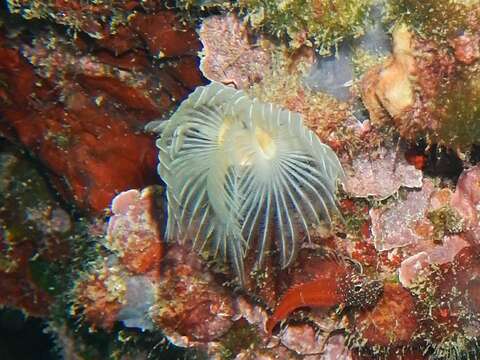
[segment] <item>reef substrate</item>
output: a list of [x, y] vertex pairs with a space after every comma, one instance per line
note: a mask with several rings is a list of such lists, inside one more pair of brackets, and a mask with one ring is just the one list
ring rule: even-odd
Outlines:
[[[478, 17], [480, 6], [477, 1], [359, 1], [274, 1], [6, 1], [0, 19], [0, 307], [21, 310], [25, 315], [43, 319], [48, 334], [55, 340], [60, 356], [82, 359], [149, 359], [160, 358], [353, 360], [382, 359], [460, 360], [480, 358], [480, 177], [479, 92], [480, 41]], [[188, 192], [197, 201], [194, 182], [185, 178], [184, 187], [171, 192], [177, 174], [159, 173], [155, 137], [144, 126], [155, 120], [161, 132], [172, 117], [189, 94], [210, 81], [250, 101], [298, 113], [312, 137], [329, 146], [344, 169], [333, 198], [338, 211], [331, 211], [330, 226], [306, 224], [296, 236], [296, 252], [288, 266], [280, 264], [282, 232], [272, 232], [259, 263], [255, 235], [242, 254], [246, 276], [241, 283], [227, 261], [191, 246], [188, 239], [173, 241], [165, 235], [172, 198]], [[188, 141], [198, 141], [198, 129], [192, 127], [167, 129], [172, 137], [169, 156], [180, 149], [190, 130]], [[261, 129], [254, 133], [267, 158], [274, 141]], [[222, 142], [234, 121], [224, 116], [218, 142]], [[169, 216], [181, 214], [183, 224], [192, 224], [181, 202]], [[236, 164], [245, 167], [254, 161], [237, 155]], [[218, 216], [205, 219], [201, 224], [223, 220]], [[280, 210], [267, 218], [279, 221]]]

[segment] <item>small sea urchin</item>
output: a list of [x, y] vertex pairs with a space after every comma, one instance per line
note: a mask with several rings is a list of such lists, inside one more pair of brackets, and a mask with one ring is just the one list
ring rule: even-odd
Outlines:
[[197, 251], [207, 251], [214, 256], [218, 254], [229, 257], [241, 282], [245, 281], [243, 260], [249, 248], [257, 248], [257, 267], [261, 267], [272, 238], [275, 238], [282, 266], [286, 267], [294, 260], [299, 241], [308, 235], [308, 229], [312, 224], [331, 223], [330, 210], [336, 209], [334, 195], [337, 179], [343, 175], [342, 168], [334, 152], [319, 140], [315, 134], [304, 126], [300, 115], [248, 97], [246, 93], [214, 82], [207, 86], [197, 88], [181, 105], [169, 120], [151, 123], [147, 128], [162, 135], [157, 141], [160, 159], [158, 172], [166, 184], [169, 207], [167, 230], [168, 240], [186, 241], [190, 240]]

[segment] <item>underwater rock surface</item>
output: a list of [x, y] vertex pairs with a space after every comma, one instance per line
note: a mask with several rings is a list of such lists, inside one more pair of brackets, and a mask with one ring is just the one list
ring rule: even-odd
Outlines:
[[270, 66], [272, 56], [269, 51], [264, 50], [262, 46], [268, 46], [267, 42], [260, 39], [255, 42], [251, 41], [245, 28], [237, 16], [233, 15], [227, 16], [212, 16], [204, 20], [199, 31], [199, 36], [203, 46], [201, 58], [200, 68], [204, 76], [210, 80], [227, 84], [233, 83], [237, 89], [243, 89], [262, 79], [264, 75], [264, 70]]
[[[103, 44], [97, 45], [97, 51], [89, 53], [87, 43], [73, 44], [61, 34], [47, 27], [36, 32], [34, 44], [21, 44], [14, 40], [2, 42], [0, 67], [5, 88], [0, 109], [6, 124], [15, 134], [15, 138], [39, 158], [51, 172], [52, 180], [68, 201], [73, 200], [79, 207], [98, 213], [108, 206], [117, 191], [154, 184], [157, 180], [155, 173], [155, 153], [152, 149], [153, 138], [139, 132], [145, 123], [167, 111], [192, 88], [202, 82], [194, 60], [190, 55], [196, 52], [198, 43], [178, 49], [169, 50], [165, 48], [166, 56], [176, 56], [174, 61], [165, 60], [164, 68], [153, 68], [144, 51], [133, 51], [137, 45], [133, 46], [126, 55], [114, 57], [111, 53], [103, 51]], [[167, 13], [170, 23], [162, 25], [169, 28], [170, 39], [165, 36], [161, 40], [174, 44], [178, 44], [177, 33], [194, 38], [194, 34], [183, 29], [172, 30], [175, 26], [173, 13]]]
[[[390, 149], [381, 149], [375, 155], [365, 154], [360, 154], [353, 161], [352, 168], [346, 170], [345, 191], [355, 197], [366, 197], [371, 196], [377, 199], [384, 199], [392, 195], [402, 187], [411, 188], [418, 188], [422, 187], [422, 172], [407, 162], [404, 155], [401, 151], [396, 152]], [[377, 180], [381, 177], [382, 181]]]
[[[456, 360], [480, 358], [480, 187], [480, 134], [479, 117], [480, 5], [478, 1], [241, 0], [237, 1], [156, 0], [134, 1], [20, 1], [4, 1], [0, 13], [0, 307], [7, 316], [11, 308], [42, 321], [60, 357], [80, 359], [228, 359], [357, 360], [389, 359]], [[144, 128], [153, 121], [157, 136]]]
[[47, 316], [49, 312], [49, 307], [54, 301], [54, 295], [62, 291], [63, 285], [58, 274], [67, 263], [70, 255], [69, 237], [73, 230], [73, 223], [71, 217], [62, 207], [54, 195], [50, 193], [48, 185], [34, 162], [25, 158], [23, 154], [0, 140], [0, 294], [0, 307], [11, 307], [19, 309], [33, 316]]

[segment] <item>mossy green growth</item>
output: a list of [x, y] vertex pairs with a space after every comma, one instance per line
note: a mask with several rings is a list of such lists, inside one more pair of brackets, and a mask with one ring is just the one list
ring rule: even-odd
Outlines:
[[61, 229], [49, 228], [49, 219], [53, 217], [52, 212], [60, 206], [48, 184], [35, 164], [24, 155], [7, 146], [0, 143], [0, 220], [1, 230], [9, 241], [14, 244], [29, 240], [39, 241], [44, 234], [51, 232], [62, 238], [67, 237], [70, 233], [69, 229]]
[[260, 339], [258, 335], [258, 331], [254, 325], [246, 325], [242, 324], [240, 325], [236, 325], [225, 335], [220, 339], [223, 348], [221, 352], [221, 356], [222, 360], [229, 360], [235, 358], [235, 356], [243, 350], [256, 345], [260, 343]]
[[69, 318], [67, 314], [61, 314], [56, 306], [57, 314], [55, 319], [50, 321], [47, 330], [52, 336], [56, 343], [56, 349], [63, 360], [67, 354], [72, 358], [86, 360], [96, 360], [100, 359], [109, 360], [142, 359], [157, 360], [174, 359], [203, 360], [207, 359], [200, 350], [192, 349], [184, 349], [169, 343], [161, 331], [149, 331], [143, 332], [137, 329], [127, 329], [118, 321], [110, 331], [99, 329], [93, 330], [85, 323], [76, 318]]
[[404, 22], [417, 31], [426, 38], [433, 38], [437, 41], [445, 41], [463, 31], [468, 31], [470, 27], [468, 20], [471, 15], [472, 11], [479, 11], [479, 2], [470, 0], [388, 0], [387, 7], [388, 18], [392, 20]]
[[65, 276], [65, 271], [61, 264], [49, 262], [39, 257], [30, 259], [29, 264], [29, 268], [32, 280], [35, 284], [51, 295], [58, 295], [67, 289], [68, 282]]
[[438, 98], [435, 107], [437, 110], [439, 121], [439, 128], [433, 136], [434, 140], [437, 140], [449, 147], [461, 150], [468, 150], [474, 144], [480, 144], [480, 69], [476, 69], [466, 68], [458, 72], [453, 80], [443, 85], [441, 94]]
[[443, 338], [440, 343], [432, 346], [433, 350], [432, 359], [444, 360], [462, 360], [477, 359], [480, 350], [480, 346], [477, 338], [473, 336], [464, 334], [458, 331], [456, 331]]
[[374, 54], [368, 51], [361, 48], [355, 48], [353, 51], [352, 61], [353, 65], [353, 69], [354, 75], [356, 79], [361, 79], [364, 74], [375, 66], [383, 63], [387, 58], [387, 56], [382, 56]]
[[[24, 153], [20, 152], [8, 143], [0, 141], [0, 237], [3, 248], [0, 252], [0, 271], [7, 273], [22, 271], [24, 259], [28, 259], [28, 268], [29, 280], [39, 288], [51, 295], [58, 295], [66, 290], [68, 284], [67, 273], [67, 266], [70, 244], [70, 238], [74, 230], [73, 224], [68, 213], [62, 209], [40, 168]], [[20, 251], [22, 248], [31, 250]]]
[[231, 6], [231, 1], [227, 0], [176, 0], [176, 6], [180, 8], [190, 9], [193, 8], [197, 8], [206, 9], [216, 7], [229, 7], [230, 4]]
[[464, 222], [460, 215], [452, 208], [449, 206], [445, 206], [438, 209], [432, 211], [427, 214], [428, 219], [430, 220], [434, 227], [434, 237], [436, 241], [441, 241], [444, 236], [450, 234], [454, 234], [459, 233], [463, 231], [465, 226]]
[[358, 198], [354, 199], [350, 198], [347, 194], [342, 191], [340, 191], [338, 195], [340, 204], [344, 204], [341, 208], [343, 221], [338, 224], [342, 227], [337, 230], [344, 231], [348, 234], [353, 236], [356, 238], [362, 238], [362, 233], [363, 227], [367, 224], [370, 218], [369, 217], [368, 209], [371, 207], [367, 199]]
[[262, 29], [279, 38], [287, 38], [291, 47], [296, 48], [304, 44], [311, 44], [318, 48], [320, 53], [326, 53], [342, 39], [355, 36], [363, 33], [366, 18], [371, 0], [239, 0], [238, 5], [245, 16], [253, 27]]

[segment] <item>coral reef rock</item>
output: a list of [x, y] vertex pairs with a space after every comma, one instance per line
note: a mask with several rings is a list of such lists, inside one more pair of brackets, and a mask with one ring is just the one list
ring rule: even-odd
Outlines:
[[270, 47], [267, 41], [258, 40], [253, 44], [249, 38], [248, 30], [235, 15], [230, 14], [226, 16], [212, 16], [204, 20], [200, 29], [199, 34], [203, 47], [200, 68], [204, 76], [213, 81], [221, 82], [226, 84], [233, 83], [238, 89], [244, 89], [263, 78], [270, 65], [271, 61]]
[[422, 187], [422, 172], [418, 170], [413, 166], [407, 163], [401, 151], [397, 153], [390, 149], [382, 149], [376, 154], [360, 154], [353, 160], [352, 169], [346, 168], [346, 178], [344, 184], [345, 191], [355, 197], [365, 197], [372, 196], [378, 199], [383, 199], [392, 195], [402, 187], [411, 188], [418, 188]]

